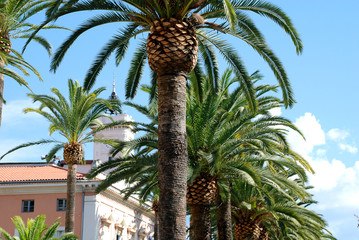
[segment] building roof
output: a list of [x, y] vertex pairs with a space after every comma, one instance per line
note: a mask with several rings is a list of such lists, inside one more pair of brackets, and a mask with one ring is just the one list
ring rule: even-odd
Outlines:
[[[66, 181], [67, 177], [67, 169], [60, 167], [56, 165], [48, 164], [38, 164], [20, 165], [10, 165], [0, 165], [0, 183], [17, 183], [43, 182]], [[77, 172], [77, 180], [85, 180], [85, 174]]]

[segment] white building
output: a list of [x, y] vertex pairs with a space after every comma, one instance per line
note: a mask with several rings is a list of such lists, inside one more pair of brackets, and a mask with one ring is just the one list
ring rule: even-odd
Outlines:
[[[86, 173], [96, 164], [111, 160], [109, 154], [109, 147], [100, 143], [95, 143], [93, 151], [94, 160], [88, 161], [83, 165], [78, 165], [77, 188], [75, 211], [75, 233], [81, 240], [145, 240], [152, 239], [154, 224], [154, 215], [149, 206], [145, 204], [139, 205], [139, 201], [134, 196], [125, 201], [120, 193], [125, 184], [118, 183], [98, 194], [94, 192], [104, 175], [92, 180], [86, 179]], [[11, 218], [17, 215], [22, 217], [25, 222], [27, 218], [34, 218], [38, 215], [46, 214], [47, 218], [46, 224], [50, 224], [60, 217], [61, 224], [58, 230], [58, 236], [64, 233], [65, 208], [63, 203], [66, 198], [66, 181], [67, 173], [66, 166], [61, 167], [55, 164], [33, 163], [6, 163], [0, 165], [0, 226], [11, 234], [16, 234]], [[96, 134], [96, 138], [117, 139], [124, 141], [131, 140], [135, 137], [130, 126], [114, 126]], [[115, 114], [111, 118], [116, 121], [132, 121], [131, 116], [124, 114]], [[108, 118], [101, 118], [105, 125], [113, 121]], [[111, 97], [117, 97], [114, 89]]]

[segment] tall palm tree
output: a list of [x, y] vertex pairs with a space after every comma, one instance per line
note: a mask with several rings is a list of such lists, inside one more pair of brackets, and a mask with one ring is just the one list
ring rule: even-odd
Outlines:
[[[29, 75], [29, 71], [33, 72], [41, 80], [40, 74], [26, 61], [25, 61], [20, 53], [12, 48], [12, 40], [17, 39], [29, 39], [32, 34], [39, 26], [31, 23], [28, 19], [46, 9], [52, 5], [53, 0], [41, 0], [37, 1], [31, 0], [0, 0], [0, 124], [1, 126], [2, 114], [2, 108], [4, 101], [3, 95], [4, 89], [4, 75], [13, 79], [19, 83], [19, 84], [29, 88], [28, 84], [22, 76], [13, 69], [15, 69], [25, 75]], [[51, 45], [44, 37], [37, 35], [31, 36], [31, 38], [45, 48], [45, 49], [51, 56]], [[54, 25], [45, 25], [43, 29], [62, 28]]]
[[[145, 32], [150, 32], [146, 41], [141, 41], [132, 61], [132, 65], [127, 82], [126, 97], [133, 97], [135, 93], [147, 58], [152, 70], [156, 73], [159, 104], [159, 186], [160, 190], [159, 215], [161, 230], [161, 236], [165, 239], [184, 239], [186, 234], [185, 223], [185, 209], [187, 152], [185, 120], [186, 112], [186, 75], [193, 70], [197, 62], [198, 48], [206, 61], [210, 64], [209, 73], [217, 74], [217, 67], [213, 59], [214, 52], [212, 46], [217, 47], [239, 76], [243, 85], [251, 107], [255, 109], [255, 104], [252, 94], [253, 90], [244, 67], [234, 50], [218, 37], [218, 32], [230, 34], [244, 41], [255, 49], [267, 62], [272, 69], [282, 87], [284, 99], [287, 106], [293, 105], [294, 101], [288, 79], [282, 64], [267, 46], [263, 36], [244, 11], [252, 12], [269, 17], [290, 35], [299, 53], [303, 47], [295, 29], [286, 14], [279, 8], [269, 3], [262, 1], [239, 1], [193, 0], [177, 1], [147, 0], [143, 1], [135, 0], [115, 1], [117, 0], [91, 1], [72, 0], [61, 6], [62, 1], [58, 0], [56, 5], [52, 6], [48, 12], [49, 18], [45, 23], [74, 12], [100, 10], [105, 11], [87, 21], [66, 40], [56, 53], [52, 63], [52, 70], [56, 70], [66, 52], [75, 40], [84, 32], [95, 27], [108, 23], [128, 23], [104, 47], [89, 70], [85, 82], [85, 88], [90, 89], [93, 85], [96, 78], [111, 54], [115, 51], [117, 64], [123, 59], [131, 39]], [[220, 24], [213, 23], [218, 19]]]
[[[65, 141], [49, 140], [42, 140], [35, 142], [31, 142], [20, 145], [12, 149], [3, 155], [1, 159], [6, 155], [18, 149], [34, 145], [52, 143], [57, 143], [49, 152], [47, 156], [48, 161], [61, 149], [63, 149], [63, 158], [68, 167], [67, 182], [67, 198], [66, 209], [65, 232], [73, 232], [74, 228], [76, 179], [77, 166], [84, 159], [83, 144], [96, 141], [106, 143], [112, 143], [111, 140], [93, 139], [94, 133], [102, 130], [106, 127], [97, 119], [102, 116], [106, 116], [103, 111], [110, 109], [120, 111], [118, 100], [110, 100], [102, 99], [97, 96], [107, 88], [99, 88], [91, 92], [86, 91], [83, 87], [80, 86], [79, 82], [69, 79], [68, 83], [69, 93], [68, 101], [57, 88], [52, 88], [51, 91], [55, 96], [31, 94], [27, 95], [32, 98], [34, 102], [41, 102], [39, 109], [29, 108], [24, 109], [25, 113], [32, 112], [38, 113], [50, 122], [49, 131], [50, 134], [57, 132], [64, 137]], [[98, 127], [96, 130], [90, 131], [90, 127]]]
[[[262, 166], [253, 169], [251, 162], [264, 161], [271, 164], [271, 166], [284, 165], [290, 169], [298, 169], [294, 162], [278, 161], [277, 159], [248, 157], [245, 153], [252, 152], [262, 152], [264, 148], [276, 139], [280, 142], [283, 137], [278, 126], [286, 126], [296, 129], [287, 120], [276, 117], [269, 117], [261, 119], [256, 115], [245, 109], [247, 105], [243, 92], [239, 91], [229, 94], [229, 86], [239, 80], [230, 78], [230, 72], [226, 72], [222, 80], [218, 82], [219, 87], [217, 93], [213, 92], [208, 79], [204, 82], [202, 99], [197, 99], [197, 95], [191, 93], [196, 91], [190, 86], [188, 101], [187, 116], [188, 149], [189, 153], [190, 178], [187, 189], [187, 204], [190, 205], [192, 218], [191, 229], [193, 239], [209, 239], [211, 231], [210, 218], [210, 208], [216, 197], [217, 185], [225, 185], [220, 187], [224, 189], [226, 184], [236, 178], [249, 181], [255, 184], [261, 184], [261, 177], [267, 181], [276, 182], [275, 177], [265, 176], [261, 170]], [[147, 132], [144, 136], [129, 142], [124, 142], [116, 147], [114, 154], [121, 150], [124, 156], [131, 151], [136, 150], [135, 154], [105, 163], [92, 171], [89, 176], [93, 178], [97, 174], [110, 169], [112, 170], [105, 180], [100, 184], [98, 191], [102, 190], [119, 180], [125, 180], [133, 185], [124, 190], [126, 197], [134, 193], [138, 193], [140, 197], [147, 201], [146, 196], [156, 187], [157, 173], [157, 115], [154, 109], [156, 101], [152, 101], [150, 108], [130, 104], [150, 119], [152, 123], [128, 123], [135, 124], [135, 131], [141, 130]], [[257, 87], [260, 114], [264, 114], [272, 107], [281, 106], [276, 98], [260, 97], [267, 92], [265, 86]], [[226, 221], [231, 228], [228, 235], [232, 235], [231, 224], [231, 216]], [[272, 144], [279, 151], [285, 148], [278, 145]], [[276, 184], [282, 186], [283, 178]], [[300, 173], [304, 175], [303, 170], [299, 169]], [[226, 205], [218, 202], [218, 206]], [[253, 122], [254, 117], [259, 118]], [[223, 218], [221, 223], [225, 223]], [[224, 234], [220, 232], [220, 237]]]

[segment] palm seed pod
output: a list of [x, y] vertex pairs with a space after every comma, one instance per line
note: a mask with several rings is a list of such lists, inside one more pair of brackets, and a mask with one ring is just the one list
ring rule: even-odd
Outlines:
[[152, 203], [152, 210], [156, 212], [158, 211], [159, 201], [158, 200], [154, 200]]
[[193, 70], [197, 62], [198, 44], [195, 32], [195, 29], [191, 22], [187, 21], [183, 21], [173, 18], [167, 19], [161, 18], [153, 22], [150, 28], [151, 32], [148, 36], [147, 43], [147, 52], [149, 64], [152, 70], [159, 75], [166, 74], [184, 74], [186, 75]]
[[11, 50], [11, 45], [10, 38], [8, 34], [4, 34], [0, 35], [0, 51], [6, 53], [6, 54], [10, 54]]
[[260, 239], [261, 228], [260, 228], [259, 224], [249, 218], [244, 218], [246, 219], [240, 219], [242, 220], [236, 222], [235, 227], [235, 236], [236, 240], [243, 240]]
[[72, 144], [66, 143], [64, 147], [63, 155], [65, 163], [68, 164], [78, 164], [82, 161], [83, 157], [83, 148], [81, 144], [79, 143], [74, 143]]
[[259, 239], [262, 240], [269, 240], [269, 234], [267, 230], [263, 225], [260, 229], [260, 234]]
[[198, 205], [196, 204], [205, 205], [212, 205], [214, 202], [216, 197], [217, 191], [216, 179], [201, 176], [194, 179], [193, 183], [187, 186], [187, 204], [190, 205]]

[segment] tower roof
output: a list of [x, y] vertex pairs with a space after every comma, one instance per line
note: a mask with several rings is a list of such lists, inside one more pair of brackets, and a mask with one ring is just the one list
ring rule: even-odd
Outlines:
[[118, 100], [118, 98], [115, 87], [115, 72], [114, 74], [113, 83], [113, 87], [112, 92], [109, 98], [110, 99]]
[[[114, 71], [113, 86], [112, 92], [109, 98], [109, 100], [119, 100], [119, 99], [116, 92], [115, 85], [115, 73]], [[109, 112], [112, 116], [112, 114], [117, 115], [118, 113], [118, 112], [111, 109], [109, 109]]]

